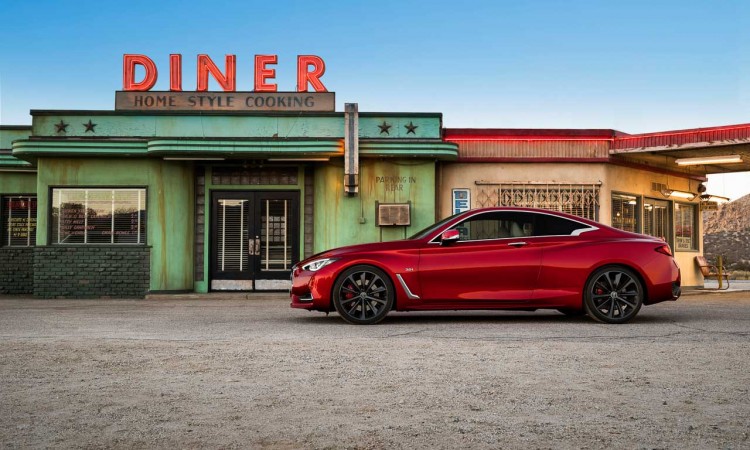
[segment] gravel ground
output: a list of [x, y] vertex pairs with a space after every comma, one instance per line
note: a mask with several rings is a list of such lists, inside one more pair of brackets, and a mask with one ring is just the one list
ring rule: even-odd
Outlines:
[[634, 322], [624, 326], [600, 325], [584, 318], [569, 318], [554, 312], [463, 312], [391, 314], [381, 325], [365, 327], [346, 325], [336, 316], [290, 309], [283, 295], [190, 297], [140, 301], [0, 299], [0, 448], [55, 447], [153, 447], [354, 448], [737, 448], [750, 448], [750, 292], [688, 295], [677, 302], [645, 307]]

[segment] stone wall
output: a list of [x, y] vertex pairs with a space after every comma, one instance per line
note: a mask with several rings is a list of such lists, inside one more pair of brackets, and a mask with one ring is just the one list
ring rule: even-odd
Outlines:
[[150, 247], [142, 246], [79, 246], [75, 247], [45, 246], [34, 248], [33, 279], [33, 295], [38, 298], [144, 298], [149, 289], [150, 265]]
[[31, 294], [33, 291], [33, 284], [34, 280], [33, 273], [34, 247], [4, 247], [0, 249], [0, 294]]

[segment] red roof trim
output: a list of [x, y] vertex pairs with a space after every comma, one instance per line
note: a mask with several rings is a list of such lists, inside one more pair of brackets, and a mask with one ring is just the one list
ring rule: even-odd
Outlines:
[[659, 147], [742, 139], [750, 139], [750, 123], [741, 124], [647, 133], [630, 135], [616, 130], [604, 129], [486, 129], [464, 128], [445, 128], [443, 134], [445, 141], [580, 141], [612, 141], [612, 147], [617, 149]]

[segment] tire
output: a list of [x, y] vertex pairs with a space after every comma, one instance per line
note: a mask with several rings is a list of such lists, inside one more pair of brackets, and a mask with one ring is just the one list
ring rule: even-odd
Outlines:
[[577, 309], [561, 308], [557, 310], [563, 314], [570, 317], [579, 317], [584, 316], [586, 315], [586, 311], [582, 309]]
[[642, 283], [636, 274], [630, 269], [618, 266], [602, 267], [594, 272], [586, 284], [584, 292], [584, 305], [586, 313], [593, 319], [600, 322], [614, 324], [620, 324], [628, 322], [636, 316], [643, 304], [645, 293]]
[[395, 297], [395, 291], [391, 281], [385, 272], [373, 266], [359, 265], [345, 270], [337, 279], [334, 285], [332, 294], [334, 306], [339, 315], [348, 323], [359, 325], [368, 325], [377, 323], [383, 320], [393, 306]]

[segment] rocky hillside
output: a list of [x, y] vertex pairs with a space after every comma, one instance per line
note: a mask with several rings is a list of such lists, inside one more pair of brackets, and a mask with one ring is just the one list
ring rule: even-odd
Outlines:
[[704, 237], [704, 253], [708, 260], [714, 262], [717, 255], [723, 255], [726, 267], [733, 270], [750, 270], [750, 194], [732, 202], [719, 206], [718, 211], [707, 211], [703, 213]]

